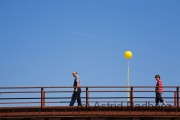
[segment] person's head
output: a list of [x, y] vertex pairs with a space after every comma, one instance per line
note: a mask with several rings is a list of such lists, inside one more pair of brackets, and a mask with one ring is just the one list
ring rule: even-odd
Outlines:
[[158, 80], [160, 80], [160, 75], [158, 73], [156, 76], [155, 74], [155, 79]]
[[72, 73], [74, 77], [76, 77], [78, 73], [75, 71], [72, 72]]

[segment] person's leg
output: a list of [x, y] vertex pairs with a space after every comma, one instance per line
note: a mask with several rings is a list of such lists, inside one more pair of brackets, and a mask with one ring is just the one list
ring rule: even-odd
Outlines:
[[78, 89], [77, 98], [78, 106], [82, 106], [81, 99], [81, 89], [80, 88]]
[[71, 101], [69, 105], [69, 106], [73, 106], [75, 102], [76, 98], [76, 92], [74, 92], [72, 96]]
[[167, 103], [163, 100], [162, 95], [163, 94], [159, 93], [159, 98], [160, 102], [162, 102], [165, 106], [166, 104]]
[[156, 94], [156, 99], [155, 97], [156, 106], [158, 106], [159, 102], [159, 96], [157, 92]]

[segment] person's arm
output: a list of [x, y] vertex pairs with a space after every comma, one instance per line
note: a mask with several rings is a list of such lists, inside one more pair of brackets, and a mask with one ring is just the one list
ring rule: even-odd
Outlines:
[[158, 82], [156, 84], [155, 91], [157, 94], [159, 87]]
[[80, 78], [78, 76], [76, 79], [76, 84], [77, 82], [76, 86], [77, 85], [75, 90], [77, 93], [77, 91], [80, 86]]

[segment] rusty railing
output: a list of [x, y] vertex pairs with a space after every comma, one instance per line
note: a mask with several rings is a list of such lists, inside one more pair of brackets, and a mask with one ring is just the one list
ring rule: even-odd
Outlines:
[[[71, 96], [73, 88], [70, 86], [42, 86], [38, 87], [0, 87], [0, 107], [10, 107], [7, 105], [13, 106], [17, 106], [15, 105], [22, 106], [36, 106], [35, 104], [39, 104], [38, 106], [42, 108], [43, 108], [50, 105], [47, 104], [54, 104], [57, 106], [68, 106], [71, 99]], [[130, 106], [132, 107], [137, 105], [136, 103], [140, 104], [147, 103], [155, 103], [155, 86], [130, 86], [130, 91], [126, 91], [127, 86], [83, 86], [81, 87], [82, 91], [81, 96], [83, 106], [90, 106], [90, 103], [96, 103], [96, 104], [108, 102], [108, 104], [113, 102], [114, 103], [118, 103], [122, 105], [124, 103], [128, 103], [124, 105], [126, 106]], [[166, 103], [175, 106], [179, 109], [179, 86], [164, 86], [164, 90], [163, 97], [165, 99]], [[131, 94], [130, 95], [130, 101], [127, 100], [127, 93]], [[103, 94], [104, 92], [104, 96], [102, 96]]]

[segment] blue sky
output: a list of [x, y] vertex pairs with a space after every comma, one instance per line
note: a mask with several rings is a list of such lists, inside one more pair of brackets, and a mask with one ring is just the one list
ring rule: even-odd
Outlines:
[[[180, 66], [179, 61], [180, 55], [178, 51], [180, 51], [180, 0], [150, 0], [152, 1], [138, 0], [134, 1], [130, 0], [92, 0], [86, 1], [80, 0], [76, 1], [70, 0], [33, 0], [29, 1], [19, 0], [0, 0], [0, 74], [1, 86], [71, 86], [73, 83], [72, 71], [76, 70], [81, 78], [81, 86], [125, 86], [127, 75], [127, 61], [124, 57], [124, 52], [128, 50], [132, 51], [133, 56], [130, 60], [130, 86], [152, 86], [156, 84], [154, 77], [155, 74], [160, 74], [165, 86], [175, 86], [179, 85], [179, 76]], [[104, 41], [107, 40], [114, 42]]]

